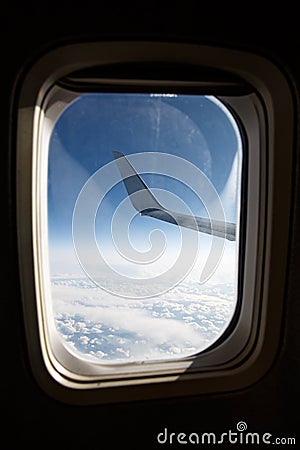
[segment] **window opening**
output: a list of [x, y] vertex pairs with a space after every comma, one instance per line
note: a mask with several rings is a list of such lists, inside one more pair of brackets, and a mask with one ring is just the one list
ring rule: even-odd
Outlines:
[[48, 162], [47, 213], [49, 275], [48, 316], [64, 346], [79, 358], [103, 364], [115, 364], [185, 358], [204, 351], [220, 338], [231, 322], [237, 303], [238, 256], [242, 160], [242, 140], [237, 123], [226, 106], [216, 97], [203, 95], [115, 93], [80, 94], [63, 109], [53, 126], [49, 142]]

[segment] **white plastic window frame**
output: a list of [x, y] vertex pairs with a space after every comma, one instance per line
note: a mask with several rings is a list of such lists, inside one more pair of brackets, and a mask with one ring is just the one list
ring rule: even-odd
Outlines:
[[[52, 396], [71, 403], [96, 403], [226, 391], [243, 388], [256, 381], [268, 370], [276, 354], [279, 338], [287, 256], [293, 141], [293, 99], [290, 87], [284, 75], [273, 63], [258, 55], [236, 50], [198, 45], [149, 42], [93, 42], [60, 47], [46, 54], [30, 67], [20, 84], [18, 107], [17, 142], [17, 223], [21, 287], [29, 357], [34, 375], [41, 386]], [[42, 192], [47, 183], [45, 144], [53, 123], [57, 116], [69, 103], [75, 95], [54, 87], [58, 80], [76, 70], [107, 64], [149, 61], [192, 64], [233, 73], [253, 87], [253, 95], [220, 97], [237, 115], [244, 128], [247, 139], [247, 185], [245, 191], [247, 210], [244, 226], [245, 240], [243, 252], [243, 282], [241, 286], [241, 310], [234, 329], [219, 345], [206, 352], [183, 360], [149, 363], [141, 365], [130, 364], [115, 368], [83, 361], [67, 352], [59, 339], [54, 341], [46, 322], [47, 295], [45, 221], [41, 207]], [[130, 84], [165, 87], [181, 84], [173, 80], [131, 80]], [[127, 80], [117, 79], [116, 84], [126, 86]], [[281, 177], [287, 181], [278, 188]], [[275, 245], [280, 240], [281, 246]]]

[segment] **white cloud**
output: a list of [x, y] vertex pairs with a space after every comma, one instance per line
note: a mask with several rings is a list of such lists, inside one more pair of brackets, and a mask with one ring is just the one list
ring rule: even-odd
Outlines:
[[194, 282], [187, 282], [170, 291], [163, 296], [141, 301], [137, 300], [133, 301], [116, 297], [97, 288], [87, 279], [62, 277], [58, 277], [53, 280], [52, 293], [54, 312], [58, 329], [64, 340], [83, 356], [96, 358], [102, 361], [136, 361], [150, 359], [166, 359], [193, 354], [205, 348], [218, 338], [232, 317], [235, 305], [234, 290], [233, 286], [224, 285], [202, 286]]

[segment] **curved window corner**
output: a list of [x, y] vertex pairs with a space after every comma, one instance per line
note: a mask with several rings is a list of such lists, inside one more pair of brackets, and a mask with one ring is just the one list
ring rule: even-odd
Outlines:
[[[274, 224], [272, 217], [278, 217], [277, 187], [281, 169], [292, 174], [293, 101], [288, 82], [275, 65], [257, 55], [228, 49], [193, 45], [143, 42], [108, 42], [69, 45], [44, 55], [28, 72], [20, 89], [18, 117], [17, 153], [18, 174], [17, 191], [19, 258], [25, 321], [31, 364], [38, 380], [50, 394], [69, 402], [105, 402], [174, 395], [173, 383], [179, 384], [178, 395], [224, 391], [247, 386], [263, 375], [275, 357], [279, 335], [287, 252], [290, 185], [280, 186], [287, 201], [280, 208], [280, 220]], [[276, 250], [276, 240], [279, 236], [283, 245]], [[281, 149], [284, 142], [284, 162]]]

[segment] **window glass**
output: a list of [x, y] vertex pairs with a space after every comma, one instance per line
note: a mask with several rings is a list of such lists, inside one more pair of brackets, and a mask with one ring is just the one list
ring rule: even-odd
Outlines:
[[205, 350], [223, 334], [232, 319], [237, 302], [238, 249], [242, 152], [241, 136], [237, 124], [224, 104], [216, 98], [201, 95], [96, 93], [80, 95], [63, 110], [56, 122], [50, 137], [48, 163], [48, 243], [51, 314], [57, 333], [66, 348], [81, 358], [105, 364], [176, 359], [189, 356]]

